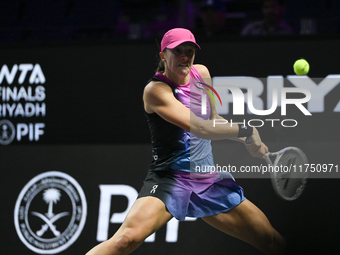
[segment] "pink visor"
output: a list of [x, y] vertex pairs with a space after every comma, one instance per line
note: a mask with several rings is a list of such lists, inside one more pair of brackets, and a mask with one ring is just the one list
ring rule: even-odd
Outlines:
[[200, 47], [196, 42], [194, 35], [188, 29], [180, 28], [174, 28], [165, 33], [165, 34], [162, 39], [161, 44], [161, 50], [162, 52], [166, 48], [172, 49], [185, 42], [190, 42], [194, 43], [200, 50]]

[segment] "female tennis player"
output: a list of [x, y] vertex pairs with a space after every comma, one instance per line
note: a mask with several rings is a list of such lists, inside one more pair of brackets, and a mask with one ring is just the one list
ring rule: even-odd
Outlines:
[[214, 125], [214, 119], [221, 118], [217, 113], [213, 101], [209, 95], [206, 104], [206, 115], [201, 109], [202, 97], [209, 89], [210, 73], [204, 65], [193, 65], [196, 49], [201, 47], [196, 43], [194, 35], [188, 29], [176, 28], [166, 32], [161, 42], [160, 63], [157, 72], [145, 87], [143, 96], [145, 113], [151, 134], [153, 159], [147, 176], [136, 200], [118, 231], [108, 240], [98, 245], [88, 252], [87, 255], [109, 255], [128, 254], [135, 250], [148, 237], [169, 221], [173, 216], [179, 220], [184, 220], [186, 216], [201, 218], [210, 225], [223, 232], [251, 244], [266, 254], [284, 254], [285, 240], [271, 225], [267, 218], [257, 207], [244, 197], [243, 189], [237, 185], [233, 177], [229, 175], [222, 178], [215, 172], [206, 173], [197, 170], [214, 165], [211, 144], [211, 140], [226, 139], [233, 138], [245, 143], [247, 149], [253, 156], [263, 158], [268, 149], [261, 140], [258, 131], [254, 128], [228, 124], [220, 125]]

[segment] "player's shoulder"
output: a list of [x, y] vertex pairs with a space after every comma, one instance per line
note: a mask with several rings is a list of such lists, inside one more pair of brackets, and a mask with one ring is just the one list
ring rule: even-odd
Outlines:
[[194, 66], [196, 69], [200, 74], [203, 78], [210, 78], [210, 74], [208, 69], [205, 65], [199, 64], [195, 64]]
[[151, 81], [145, 86], [144, 91], [144, 96], [151, 96], [153, 97], [167, 92], [171, 92], [172, 93], [170, 86], [165, 83], [161, 81]]
[[169, 85], [162, 81], [151, 81], [145, 86], [145, 90], [165, 90], [163, 89], [167, 90], [171, 89]]

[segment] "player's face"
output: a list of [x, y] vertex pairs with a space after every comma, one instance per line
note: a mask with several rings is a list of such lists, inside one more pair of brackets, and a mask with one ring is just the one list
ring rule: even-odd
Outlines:
[[173, 49], [166, 49], [165, 54], [163, 55], [165, 60], [166, 66], [171, 72], [176, 74], [179, 75], [187, 75], [190, 73], [191, 67], [192, 67], [195, 55], [195, 51], [196, 49], [194, 44], [192, 43], [184, 43], [180, 45]]

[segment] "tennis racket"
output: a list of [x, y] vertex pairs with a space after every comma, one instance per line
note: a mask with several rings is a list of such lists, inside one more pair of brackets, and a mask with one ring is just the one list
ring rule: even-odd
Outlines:
[[[305, 188], [308, 176], [306, 169], [308, 161], [306, 156], [303, 151], [298, 148], [294, 147], [288, 147], [276, 152], [270, 152], [265, 155], [265, 159], [268, 164], [268, 168], [271, 175], [271, 179], [273, 187], [278, 196], [279, 196], [285, 200], [291, 201], [297, 199], [302, 193]], [[275, 157], [274, 161], [271, 160], [270, 157]]]

